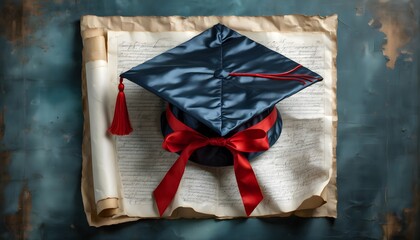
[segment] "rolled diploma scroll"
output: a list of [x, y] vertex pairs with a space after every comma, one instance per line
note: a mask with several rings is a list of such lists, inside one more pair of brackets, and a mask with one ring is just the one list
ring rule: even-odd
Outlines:
[[104, 36], [94, 36], [84, 40], [86, 66], [85, 64], [88, 96], [89, 116], [91, 143], [93, 177], [95, 202], [97, 205], [97, 214], [102, 216], [113, 215], [118, 207], [118, 197], [119, 199], [117, 180], [117, 168], [115, 146], [113, 138], [107, 131], [112, 115], [109, 110], [108, 104], [115, 104], [110, 102], [113, 95], [115, 99], [115, 91], [110, 90], [111, 85], [108, 78], [108, 70], [107, 66], [105, 40]]

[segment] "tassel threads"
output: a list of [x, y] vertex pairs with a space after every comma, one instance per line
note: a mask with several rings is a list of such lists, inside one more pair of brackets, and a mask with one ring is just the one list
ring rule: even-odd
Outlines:
[[130, 123], [129, 116], [127, 108], [125, 95], [124, 92], [124, 88], [123, 79], [124, 78], [120, 77], [120, 82], [118, 86], [119, 92], [117, 96], [114, 114], [113, 120], [111, 125], [108, 130], [111, 134], [116, 135], [126, 135], [130, 134], [133, 130]]
[[302, 67], [302, 65], [297, 65], [297, 66], [290, 70], [280, 73], [265, 74], [261, 73], [234, 73], [236, 72], [229, 73], [229, 76], [239, 76], [256, 77], [270, 79], [274, 80], [291, 81], [295, 81], [299, 82], [303, 85], [305, 85], [306, 81], [311, 82], [315, 81], [320, 79], [313, 76], [306, 74], [298, 74], [292, 73]]

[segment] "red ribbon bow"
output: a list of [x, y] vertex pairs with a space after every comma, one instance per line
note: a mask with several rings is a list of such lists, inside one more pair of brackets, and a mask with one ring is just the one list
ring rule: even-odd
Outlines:
[[185, 169], [188, 159], [194, 151], [205, 146], [209, 145], [225, 147], [232, 153], [234, 164], [234, 170], [238, 186], [246, 213], [248, 217], [263, 198], [257, 179], [248, 160], [242, 153], [246, 153], [264, 151], [269, 149], [269, 144], [266, 133], [273, 124], [277, 116], [277, 112], [274, 108], [272, 113], [265, 119], [252, 127], [239, 132], [228, 138], [208, 138], [185, 125], [173, 116], [170, 109], [166, 109], [168, 121], [175, 132], [166, 136], [163, 143], [163, 148], [168, 151], [173, 152], [181, 152], [179, 157], [166, 174], [154, 192], [155, 200], [161, 217], [164, 212], [175, 196]]

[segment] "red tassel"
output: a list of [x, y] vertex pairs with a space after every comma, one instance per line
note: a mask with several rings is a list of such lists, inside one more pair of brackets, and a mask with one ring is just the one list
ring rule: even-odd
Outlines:
[[123, 77], [120, 77], [120, 83], [118, 87], [119, 91], [116, 102], [114, 114], [113, 121], [111, 125], [108, 130], [111, 134], [116, 135], [127, 135], [133, 131], [129, 118], [124, 91]]

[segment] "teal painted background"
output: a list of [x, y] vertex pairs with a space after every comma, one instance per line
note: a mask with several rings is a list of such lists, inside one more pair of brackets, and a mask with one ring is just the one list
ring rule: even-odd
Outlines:
[[[420, 239], [419, 212], [420, 197], [419, 140], [419, 36], [419, 0], [303, 0], [299, 1], [261, 0], [192, 0], [176, 1], [148, 0], [140, 1], [100, 0], [49, 1], [45, 0], [2, 0], [0, 4], [0, 226], [0, 238], [5, 239], [416, 239]], [[339, 21], [338, 28], [338, 144], [337, 148], [339, 215], [337, 219], [306, 219], [298, 218], [242, 219], [226, 221], [210, 220], [145, 220], [111, 227], [93, 228], [88, 226], [84, 215], [80, 191], [82, 123], [81, 84], [81, 43], [79, 19], [84, 14], [101, 15], [183, 15], [275, 15], [292, 14], [323, 15], [338, 14]], [[388, 42], [396, 52], [388, 58], [395, 61], [394, 68], [386, 67], [387, 59], [382, 51]]]

